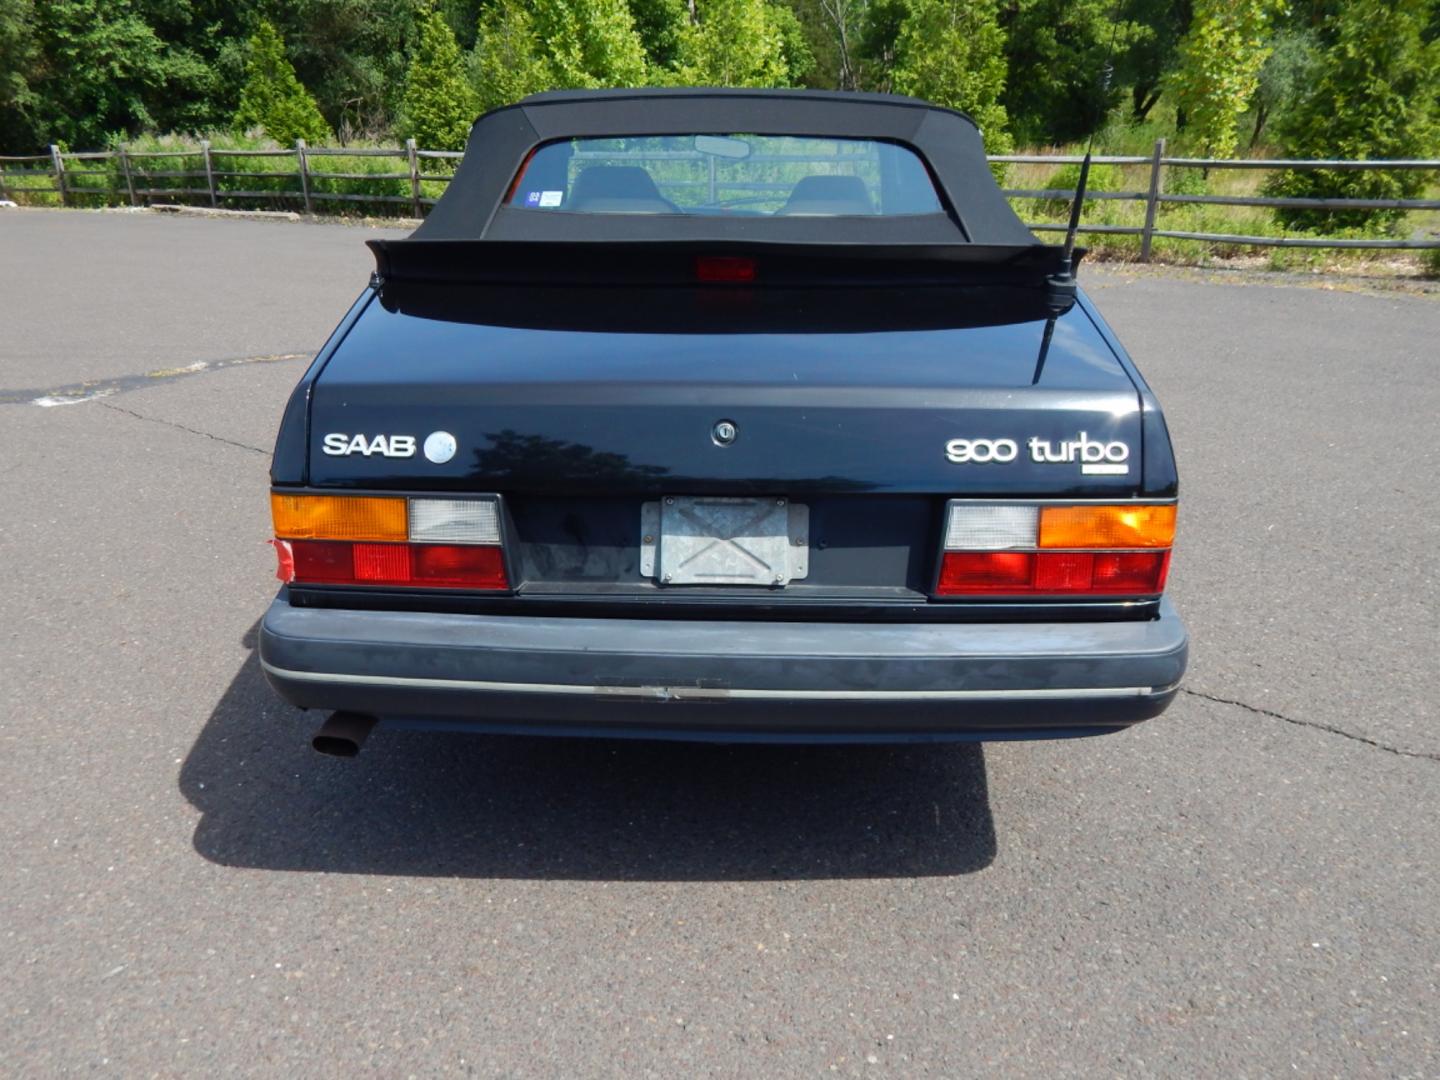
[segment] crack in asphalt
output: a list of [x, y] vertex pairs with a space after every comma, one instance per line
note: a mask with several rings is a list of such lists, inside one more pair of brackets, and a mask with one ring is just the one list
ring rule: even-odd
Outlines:
[[143, 414], [100, 400], [95, 403], [107, 409], [136, 419], [155, 423], [199, 436], [221, 443], [243, 449], [269, 457], [270, 451], [167, 420]]
[[1302, 720], [1271, 710], [1262, 708], [1240, 701], [1182, 687], [1181, 693], [1214, 703], [1235, 706], [1257, 715], [1279, 720], [1292, 725], [1334, 735], [1398, 756], [1435, 762], [1440, 762], [1440, 754], [1406, 749], [1388, 744], [1330, 725], [1315, 721]]
[[306, 352], [269, 354], [196, 362], [181, 367], [157, 369], [145, 373], [73, 383], [47, 389], [0, 390], [0, 405], [21, 404], [50, 407], [83, 403], [185, 377], [247, 365], [311, 359], [314, 354]]

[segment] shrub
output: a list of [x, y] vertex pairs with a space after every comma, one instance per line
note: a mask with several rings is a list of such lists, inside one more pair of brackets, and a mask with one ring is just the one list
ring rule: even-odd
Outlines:
[[262, 21], [255, 35], [250, 39], [246, 64], [246, 80], [234, 120], [235, 129], [242, 131], [259, 129], [280, 143], [291, 143], [300, 138], [316, 143], [325, 143], [332, 135], [314, 99], [300, 82], [287, 56], [282, 36], [270, 22]]
[[447, 21], [438, 9], [432, 8], [421, 16], [419, 41], [407, 71], [402, 99], [403, 130], [422, 147], [429, 149], [457, 150], [463, 148], [478, 109], [477, 96], [467, 80], [460, 48]]
[[[1433, 154], [1440, 131], [1440, 39], [1425, 42], [1427, 0], [1354, 0], [1339, 7], [1322, 29], [1332, 42], [1322, 55], [1309, 92], [1279, 127], [1286, 157], [1306, 159], [1416, 158]], [[1313, 170], [1278, 173], [1266, 187], [1269, 194], [1288, 197], [1393, 199], [1417, 197], [1424, 187], [1426, 175], [1412, 171]], [[1346, 228], [1380, 230], [1393, 229], [1404, 215], [1401, 210], [1311, 209], [1277, 208], [1276, 217], [1285, 226], [1331, 231]]]
[[[1116, 166], [1092, 163], [1087, 180], [1087, 192], [1114, 192], [1120, 189], [1120, 172]], [[1055, 170], [1043, 184], [1046, 190], [1075, 190], [1079, 182], [1080, 164], [1067, 164]], [[1069, 198], [1043, 199], [1037, 205], [1038, 212], [1050, 217], [1068, 218], [1073, 199]], [[1082, 216], [1089, 219], [1096, 212], [1098, 200], [1087, 198], [1082, 209]]]

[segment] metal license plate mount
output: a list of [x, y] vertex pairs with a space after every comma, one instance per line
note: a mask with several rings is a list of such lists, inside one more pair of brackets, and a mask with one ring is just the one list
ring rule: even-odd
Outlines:
[[808, 574], [808, 507], [783, 497], [669, 496], [641, 505], [640, 574], [664, 585], [736, 585], [781, 587]]

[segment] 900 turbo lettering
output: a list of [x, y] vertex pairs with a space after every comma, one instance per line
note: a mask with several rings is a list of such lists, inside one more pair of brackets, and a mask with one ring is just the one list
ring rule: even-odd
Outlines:
[[953, 439], [946, 443], [946, 458], [953, 463], [1006, 463], [1015, 460], [1018, 453], [1018, 444], [1013, 439]]

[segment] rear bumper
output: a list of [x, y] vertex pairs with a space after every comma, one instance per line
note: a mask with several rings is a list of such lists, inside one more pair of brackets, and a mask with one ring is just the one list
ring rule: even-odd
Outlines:
[[1188, 642], [1184, 626], [1167, 600], [1154, 621], [1035, 624], [818, 624], [457, 615], [291, 607], [282, 592], [261, 622], [260, 655], [266, 678], [284, 699], [303, 708], [358, 711], [378, 716], [388, 725], [492, 732], [759, 741], [906, 741], [1059, 737], [1112, 731], [1156, 715], [1171, 703], [1185, 668]]
[[261, 663], [272, 688], [296, 707], [370, 712], [392, 726], [499, 732], [786, 742], [878, 742], [943, 739], [1017, 739], [1111, 732], [1165, 711], [1184, 673], [1188, 642], [1184, 627], [1168, 601], [1152, 621], [1081, 624], [815, 624], [811, 622], [702, 622], [667, 619], [580, 619], [292, 608], [282, 592], [261, 623]]

